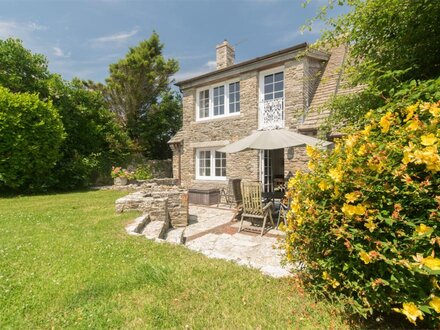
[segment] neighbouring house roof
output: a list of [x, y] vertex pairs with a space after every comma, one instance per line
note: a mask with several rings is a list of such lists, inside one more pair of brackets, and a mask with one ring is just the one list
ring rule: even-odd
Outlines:
[[330, 114], [330, 109], [326, 108], [327, 103], [333, 97], [337, 95], [343, 95], [355, 93], [361, 91], [363, 86], [349, 87], [344, 81], [344, 65], [346, 61], [348, 50], [348, 45], [342, 45], [335, 48], [330, 51], [330, 57], [325, 67], [314, 95], [308, 109], [303, 122], [299, 125], [298, 129], [301, 131], [316, 130], [323, 124], [325, 120]]
[[181, 143], [183, 140], [183, 135], [184, 137], [183, 131], [181, 128], [168, 142], [168, 144]]
[[225, 80], [232, 76], [235, 76], [253, 70], [260, 70], [265, 67], [269, 67], [283, 61], [289, 60], [299, 55], [303, 55], [321, 60], [327, 61], [329, 57], [329, 54], [325, 52], [308, 48], [308, 43], [302, 43], [297, 45], [281, 50], [243, 62], [238, 63], [222, 69], [217, 70], [175, 83], [179, 88], [189, 88], [210, 83], [217, 80]]

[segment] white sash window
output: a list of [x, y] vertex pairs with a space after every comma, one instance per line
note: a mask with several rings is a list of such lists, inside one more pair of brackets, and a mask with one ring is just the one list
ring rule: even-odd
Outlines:
[[234, 81], [236, 82], [228, 82], [224, 84], [211, 86], [200, 89], [198, 89], [196, 94], [197, 98], [196, 103], [196, 119], [197, 121], [209, 119], [225, 117], [240, 114], [240, 82]]

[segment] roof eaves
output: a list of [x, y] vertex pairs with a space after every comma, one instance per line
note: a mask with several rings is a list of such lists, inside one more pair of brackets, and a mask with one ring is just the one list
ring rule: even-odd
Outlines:
[[235, 64], [231, 66], [221, 69], [206, 73], [195, 77], [180, 81], [175, 83], [176, 86], [181, 87], [181, 86], [192, 82], [201, 79], [208, 77], [231, 70], [249, 65], [259, 61], [261, 61], [287, 53], [300, 50], [300, 49], [304, 48], [304, 49], [308, 47], [308, 45], [305, 41], [304, 43], [298, 44], [294, 46], [284, 49], [265, 55], [249, 60]]

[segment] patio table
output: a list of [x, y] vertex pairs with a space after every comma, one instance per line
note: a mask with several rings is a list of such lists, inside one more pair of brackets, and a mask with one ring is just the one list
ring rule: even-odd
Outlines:
[[273, 204], [273, 208], [272, 213], [275, 218], [278, 218], [280, 210], [282, 203], [281, 204], [283, 197], [284, 199], [285, 192], [283, 191], [274, 191], [270, 192], [262, 192], [262, 196], [264, 201], [264, 203], [272, 202]]
[[262, 192], [262, 197], [266, 200], [274, 201], [275, 200], [281, 200], [284, 196], [285, 193], [282, 191], [274, 191], [270, 192]]

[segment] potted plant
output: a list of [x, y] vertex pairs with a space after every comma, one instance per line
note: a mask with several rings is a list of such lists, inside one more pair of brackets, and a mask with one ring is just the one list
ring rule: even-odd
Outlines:
[[134, 175], [131, 172], [126, 169], [124, 169], [121, 167], [116, 167], [112, 166], [111, 176], [114, 180], [114, 185], [119, 186], [123, 186], [128, 184], [128, 180]]

